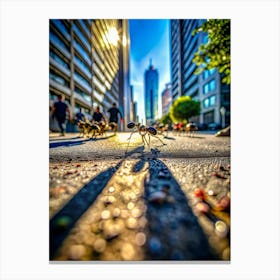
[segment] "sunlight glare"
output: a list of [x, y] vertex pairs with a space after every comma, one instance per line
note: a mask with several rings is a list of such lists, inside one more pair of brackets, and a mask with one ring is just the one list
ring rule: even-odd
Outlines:
[[115, 46], [117, 46], [119, 39], [120, 39], [119, 36], [117, 29], [115, 27], [111, 27], [108, 31], [107, 34], [107, 38], [109, 43]]

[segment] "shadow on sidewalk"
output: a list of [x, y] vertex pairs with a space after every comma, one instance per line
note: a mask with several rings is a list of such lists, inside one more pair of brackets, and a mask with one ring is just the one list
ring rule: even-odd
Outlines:
[[[61, 245], [63, 241], [67, 236], [75, 225], [78, 220], [84, 213], [94, 202], [98, 196], [106, 186], [114, 174], [119, 168], [122, 164], [125, 159], [124, 157], [115, 167], [111, 167], [99, 174], [89, 182], [72, 197], [61, 210], [56, 213], [51, 219], [49, 225], [49, 259], [52, 260], [55, 256], [58, 249]], [[129, 153], [131, 154], [141, 152], [141, 148], [137, 148]]]
[[146, 258], [150, 260], [217, 260], [217, 256], [212, 251], [208, 243], [208, 240], [191, 208], [188, 203], [187, 199], [180, 186], [167, 167], [164, 163], [157, 159], [148, 160], [149, 164], [149, 179], [145, 181], [145, 196], [147, 199], [147, 210], [146, 215], [148, 222], [148, 241], [146, 245]]
[[[54, 141], [56, 140], [52, 140], [51, 144], [50, 142], [49, 144], [49, 148], [53, 148], [65, 146], [67, 147], [71, 146], [75, 146], [85, 144], [86, 142], [93, 141], [95, 142], [96, 141], [109, 139], [110, 138], [115, 136], [113, 135], [109, 135], [111, 136], [105, 136], [94, 138], [90, 138], [82, 139], [80, 137], [68, 138], [64, 140], [62, 139], [55, 139], [59, 141], [55, 142]], [[74, 139], [80, 139], [82, 140], [76, 140]]]
[[116, 166], [112, 167], [101, 173], [83, 187], [50, 221], [50, 260], [54, 259], [55, 256], [64, 239], [66, 238], [77, 221], [94, 202], [116, 172], [125, 161], [132, 155], [136, 153], [140, 154], [140, 159], [132, 166], [132, 176], [143, 171], [146, 162], [149, 166], [149, 173], [144, 182], [144, 197], [147, 208], [146, 214], [148, 235], [144, 246], [145, 254], [145, 260], [217, 260], [216, 256], [211, 250], [206, 237], [189, 205], [186, 197], [177, 181], [164, 163], [158, 159], [156, 154], [151, 153], [143, 154], [144, 146], [131, 150]]

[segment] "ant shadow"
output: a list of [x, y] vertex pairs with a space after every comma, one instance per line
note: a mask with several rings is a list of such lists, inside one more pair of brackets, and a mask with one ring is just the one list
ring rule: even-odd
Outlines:
[[168, 136], [164, 136], [163, 138], [169, 140], [176, 140], [176, 138]]
[[[144, 181], [144, 195], [146, 202], [147, 209], [146, 213], [146, 217], [148, 221], [148, 231], [147, 242], [145, 246], [145, 260], [217, 260], [217, 256], [212, 250], [209, 245], [208, 240], [191, 208], [185, 195], [180, 186], [168, 168], [163, 162], [156, 158], [152, 159], [141, 158], [132, 169], [134, 173], [140, 172], [148, 161], [149, 169], [149, 178]], [[160, 197], [166, 194], [166, 198], [161, 201]], [[154, 199], [159, 194], [158, 200]]]
[[[158, 159], [156, 153], [144, 153], [144, 146], [140, 146], [127, 153], [122, 160], [115, 165], [100, 173], [75, 194], [50, 220], [49, 227], [49, 248], [50, 260], [54, 259], [57, 252], [63, 241], [68, 235], [78, 220], [94, 202], [113, 176], [125, 161], [134, 154], [139, 154], [139, 160], [132, 166], [132, 174], [136, 175], [143, 170], [146, 163], [148, 163], [148, 175], [144, 182], [144, 198], [147, 208], [146, 214], [148, 235], [147, 233], [147, 241], [143, 248], [144, 248], [146, 260], [216, 260], [217, 258], [211, 250], [206, 237], [188, 203], [187, 199], [180, 186], [166, 165]], [[166, 195], [166, 199], [161, 203], [151, 200], [151, 197], [157, 192], [163, 192], [164, 188]]]
[[[50, 259], [53, 259], [58, 249], [61, 245], [63, 241], [67, 236], [75, 225], [78, 220], [87, 210], [91, 206], [110, 180], [112, 177], [122, 164], [126, 158], [124, 158], [114, 166], [100, 173], [89, 182], [80, 189], [77, 194], [76, 194], [50, 219], [49, 228], [49, 249]], [[137, 149], [130, 152], [133, 153], [138, 152], [138, 147]], [[65, 220], [67, 222], [65, 225]]]

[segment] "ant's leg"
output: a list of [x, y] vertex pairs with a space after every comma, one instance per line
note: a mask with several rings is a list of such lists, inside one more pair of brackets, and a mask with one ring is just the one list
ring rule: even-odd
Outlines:
[[126, 140], [130, 140], [131, 138], [133, 133], [138, 132], [136, 130], [132, 132], [131, 133], [128, 139]]
[[149, 138], [148, 146], [150, 149], [150, 145], [151, 139], [150, 138], [150, 134], [148, 134], [148, 140]]
[[126, 150], [125, 154], [126, 152], [127, 154], [127, 152], [130, 142], [132, 135], [137, 131], [133, 131], [133, 133], [132, 131], [128, 139], [126, 140], [129, 140]]
[[145, 135], [142, 135], [142, 140], [145, 147], [145, 140], [146, 142], [146, 143], [149, 147], [149, 144], [146, 138], [145, 139]]
[[156, 138], [164, 145], [166, 145], [159, 137], [155, 135], [151, 135], [151, 136]]

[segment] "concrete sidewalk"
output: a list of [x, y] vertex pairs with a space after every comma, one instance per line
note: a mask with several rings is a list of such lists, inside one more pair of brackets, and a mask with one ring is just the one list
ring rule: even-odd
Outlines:
[[167, 145], [162, 146], [158, 139], [152, 139], [151, 151], [142, 147], [141, 138], [134, 134], [126, 155], [128, 133], [120, 133], [116, 136], [109, 135], [95, 139], [77, 138], [78, 134], [68, 134], [64, 137], [50, 136], [50, 144], [58, 143], [62, 144], [50, 148], [50, 213], [52, 249], [51, 260], [102, 260], [106, 261], [153, 260], [230, 260], [230, 207], [221, 208], [221, 201], [229, 203], [230, 195], [230, 138], [198, 133], [195, 137], [177, 136], [171, 133], [166, 138], [160, 137]]

